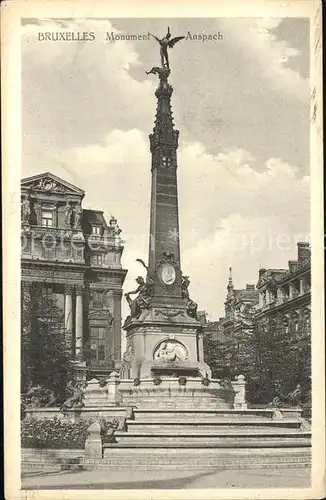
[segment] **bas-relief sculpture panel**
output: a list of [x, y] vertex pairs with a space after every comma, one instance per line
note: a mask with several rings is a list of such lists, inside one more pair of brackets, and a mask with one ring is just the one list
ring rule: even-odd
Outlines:
[[180, 342], [176, 340], [170, 339], [166, 339], [161, 342], [155, 349], [153, 355], [153, 359], [155, 363], [174, 363], [172, 362], [178, 363], [186, 361], [188, 358], [188, 353], [186, 347]]

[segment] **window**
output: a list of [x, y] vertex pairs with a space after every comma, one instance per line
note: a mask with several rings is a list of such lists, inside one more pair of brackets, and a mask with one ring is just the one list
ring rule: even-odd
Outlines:
[[41, 289], [42, 293], [42, 296], [48, 298], [48, 299], [52, 299], [53, 289], [53, 284], [44, 284]]
[[105, 360], [105, 333], [106, 329], [103, 327], [91, 327], [90, 330], [91, 357], [92, 364], [103, 364]]
[[53, 227], [54, 225], [54, 212], [50, 209], [42, 209], [42, 226], [45, 227]]
[[83, 259], [83, 249], [81, 248], [74, 248], [73, 250], [73, 254], [74, 258], [79, 260]]
[[102, 266], [103, 262], [103, 258], [102, 254], [97, 254], [92, 256], [92, 262], [94, 266]]
[[97, 235], [101, 235], [101, 226], [92, 226], [92, 234]]
[[94, 290], [92, 293], [92, 306], [95, 308], [103, 308], [103, 292], [101, 291]]

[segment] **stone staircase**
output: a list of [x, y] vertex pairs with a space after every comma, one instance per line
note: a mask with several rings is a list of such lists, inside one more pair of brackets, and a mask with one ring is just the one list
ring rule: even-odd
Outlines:
[[34, 475], [40, 473], [58, 473], [64, 470], [80, 470], [82, 467], [80, 463], [84, 455], [84, 450], [77, 450], [35, 449], [29, 448], [21, 450], [21, 473], [25, 476], [29, 474]]
[[[293, 409], [272, 410], [264, 409], [235, 410], [231, 409], [141, 409], [134, 409], [132, 417], [126, 420], [125, 430], [114, 432], [115, 442], [103, 444], [103, 460], [96, 462], [100, 466], [118, 468], [173, 468], [190, 469], [197, 468], [290, 467], [308, 467], [310, 463], [311, 434], [309, 425], [301, 416], [301, 410]], [[92, 461], [84, 458], [83, 464], [91, 466]]]

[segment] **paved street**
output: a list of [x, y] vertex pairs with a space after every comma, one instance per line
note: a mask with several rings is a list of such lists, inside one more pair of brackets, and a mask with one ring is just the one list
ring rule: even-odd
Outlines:
[[27, 473], [22, 480], [22, 489], [180, 489], [203, 488], [263, 488], [310, 487], [310, 469], [305, 468], [299, 469], [271, 469], [239, 470], [181, 471], [151, 470], [123, 471], [111, 470], [51, 473]]

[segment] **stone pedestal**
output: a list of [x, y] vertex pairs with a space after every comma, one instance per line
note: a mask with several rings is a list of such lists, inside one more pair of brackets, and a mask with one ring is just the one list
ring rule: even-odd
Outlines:
[[85, 443], [85, 458], [102, 458], [103, 451], [102, 444], [101, 431], [102, 433], [101, 425], [99, 421], [95, 421], [90, 425], [88, 429], [89, 435]]
[[154, 307], [143, 312], [139, 318], [126, 322], [124, 327], [127, 332], [127, 344], [129, 351], [128, 361], [130, 369], [129, 378], [152, 378], [156, 375], [171, 377], [182, 375], [186, 376], [211, 377], [210, 367], [204, 362], [203, 357], [201, 325], [197, 320], [188, 316], [181, 300], [181, 307]]
[[122, 398], [123, 405], [141, 408], [211, 408], [230, 409], [233, 405], [234, 393], [232, 388], [227, 389], [223, 388], [218, 380], [210, 380], [197, 377], [157, 377], [151, 378], [130, 380], [120, 380], [119, 391]]
[[87, 386], [84, 392], [84, 398], [83, 400], [85, 407], [94, 407], [101, 406], [107, 403], [107, 387], [101, 387], [97, 379], [91, 379], [87, 384]]
[[232, 386], [235, 393], [233, 407], [234, 409], [238, 409], [242, 410], [247, 409], [247, 406], [245, 394], [245, 388], [246, 384], [245, 379], [243, 375], [238, 375], [240, 376], [237, 376], [235, 381], [232, 381]]
[[119, 373], [117, 372], [112, 372], [109, 376], [106, 386], [107, 390], [107, 398], [108, 404], [117, 405], [119, 405], [121, 401], [121, 395], [119, 391], [120, 380]]
[[88, 369], [88, 368], [85, 361], [74, 361], [73, 364], [74, 369], [76, 376], [77, 382], [86, 382], [86, 376]]

